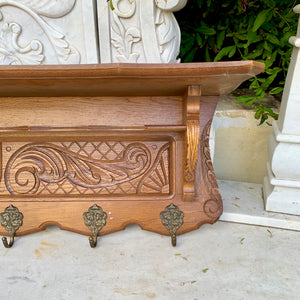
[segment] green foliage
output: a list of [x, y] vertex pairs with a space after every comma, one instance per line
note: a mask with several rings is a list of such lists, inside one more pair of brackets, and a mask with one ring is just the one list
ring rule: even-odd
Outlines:
[[298, 16], [291, 10], [295, 5], [300, 3], [300, 0], [190, 0], [185, 8], [176, 15], [182, 31], [181, 57], [183, 62], [202, 61], [239, 60], [253, 60], [264, 62], [266, 66], [265, 71], [243, 85], [255, 91], [255, 97], [240, 96], [236, 101], [249, 105], [255, 105], [256, 112], [255, 116], [262, 124], [270, 117], [277, 119], [278, 115], [269, 108], [264, 106], [262, 102], [266, 93], [274, 95], [282, 92], [290, 60], [292, 48], [288, 41], [291, 36], [296, 34]]
[[108, 2], [109, 1], [111, 11], [112, 10], [116, 9], [114, 8], [112, 0], [108, 0], [106, 1]]

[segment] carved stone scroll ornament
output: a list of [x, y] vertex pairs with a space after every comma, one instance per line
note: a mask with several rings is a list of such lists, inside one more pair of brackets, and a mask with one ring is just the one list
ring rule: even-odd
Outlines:
[[173, 12], [182, 9], [186, 4], [187, 0], [155, 0], [156, 8], [156, 13], [155, 20], [157, 37], [158, 37], [159, 50], [161, 58], [161, 62], [166, 63], [171, 63], [180, 62], [177, 58], [179, 54], [180, 43], [181, 39], [181, 32]]
[[[34, 65], [41, 64], [44, 59], [43, 46], [41, 42], [37, 40], [33, 40], [25, 46], [19, 46], [19, 36], [21, 35], [22, 29], [20, 25], [16, 23], [4, 23], [0, 30], [0, 64], [5, 65], [16, 65], [29, 64]], [[1, 20], [1, 13], [0, 15], [0, 22]]]
[[112, 27], [111, 40], [112, 45], [116, 50], [117, 54], [112, 57], [112, 61], [127, 62], [170, 63], [177, 62], [177, 57], [179, 53], [180, 41], [180, 30], [172, 11], [177, 11], [185, 6], [187, 0], [169, 0], [165, 1], [145, 0], [111, 0], [113, 9], [110, 9], [111, 19], [111, 29]]
[[59, 18], [64, 16], [71, 12], [76, 2], [76, 0], [20, 0], [16, 1], [26, 6], [30, 7], [36, 12], [40, 15], [51, 18]]
[[128, 1], [128, 8], [124, 11], [119, 8], [119, 4], [120, 0], [112, 0], [113, 7], [111, 24], [112, 30], [112, 35], [111, 39], [112, 45], [116, 48], [117, 52], [116, 58], [120, 62], [136, 63], [138, 58], [140, 54], [136, 52], [133, 52], [133, 44], [138, 43], [141, 39], [141, 34], [139, 29], [137, 26], [133, 26], [126, 28], [121, 20], [131, 18], [135, 14], [136, 8], [136, 1]]
[[36, 39], [34, 39], [23, 46], [19, 44], [19, 37], [21, 34], [22, 29], [21, 25], [14, 22], [9, 23], [5, 22], [5, 15], [2, 11], [2, 7], [13, 7], [19, 9], [29, 15], [40, 27], [52, 46], [56, 54], [57, 62], [63, 64], [76, 64], [80, 63], [80, 54], [74, 47], [69, 44], [65, 38], [64, 34], [55, 29], [42, 17], [55, 18], [60, 18], [71, 12], [75, 4], [76, 0], [60, 0], [62, 1], [52, 0], [0, 0], [0, 21], [2, 21], [0, 37], [0, 64], [41, 64], [44, 60], [43, 46], [41, 42]]

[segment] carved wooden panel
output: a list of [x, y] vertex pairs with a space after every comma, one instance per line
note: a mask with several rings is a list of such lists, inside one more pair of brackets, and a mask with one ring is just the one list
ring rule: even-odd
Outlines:
[[3, 165], [2, 170], [3, 179], [0, 186], [0, 195], [28, 195], [43, 196], [47, 195], [56, 196], [85, 195], [103, 196], [112, 195], [146, 195], [150, 194], [161, 195], [167, 195], [171, 192], [169, 176], [170, 141], [147, 142], [131, 141], [81, 141], [79, 142], [59, 142], [37, 143], [3, 142], [2, 147]]

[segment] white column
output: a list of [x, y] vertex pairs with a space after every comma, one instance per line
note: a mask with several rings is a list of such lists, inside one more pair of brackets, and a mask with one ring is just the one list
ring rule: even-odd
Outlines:
[[[269, 150], [270, 160], [268, 163], [268, 175], [264, 181], [264, 190], [265, 206], [267, 211], [271, 211], [290, 214], [300, 215], [300, 20], [296, 37], [291, 37], [289, 42], [294, 46], [283, 95], [281, 107], [278, 121], [273, 123], [274, 130], [269, 141]], [[294, 8], [294, 12], [300, 14], [300, 4]]]

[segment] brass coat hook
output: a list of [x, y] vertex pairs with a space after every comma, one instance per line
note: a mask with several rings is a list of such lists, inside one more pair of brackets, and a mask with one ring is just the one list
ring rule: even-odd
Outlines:
[[0, 218], [1, 224], [8, 232], [10, 237], [9, 243], [6, 237], [2, 237], [2, 241], [5, 248], [10, 248], [12, 247], [14, 243], [14, 239], [16, 231], [22, 226], [23, 222], [23, 215], [17, 208], [12, 205], [11, 205], [5, 209], [5, 211], [0, 214]]
[[106, 225], [106, 221], [107, 215], [102, 209], [101, 207], [95, 204], [91, 207], [90, 207], [88, 211], [83, 214], [84, 221], [86, 226], [92, 231], [92, 236], [89, 237], [89, 242], [91, 247], [94, 248], [97, 246], [97, 237], [100, 230]]
[[167, 206], [165, 210], [160, 213], [160, 217], [163, 225], [170, 231], [172, 246], [174, 246], [175, 247], [177, 243], [176, 232], [182, 225], [183, 223], [184, 213], [181, 211], [179, 209], [176, 205], [172, 204], [168, 206]]
[[9, 237], [11, 238], [10, 239], [9, 244], [6, 237], [2, 237], [2, 241], [5, 248], [11, 248], [13, 246], [14, 242], [14, 235], [13, 235]]

